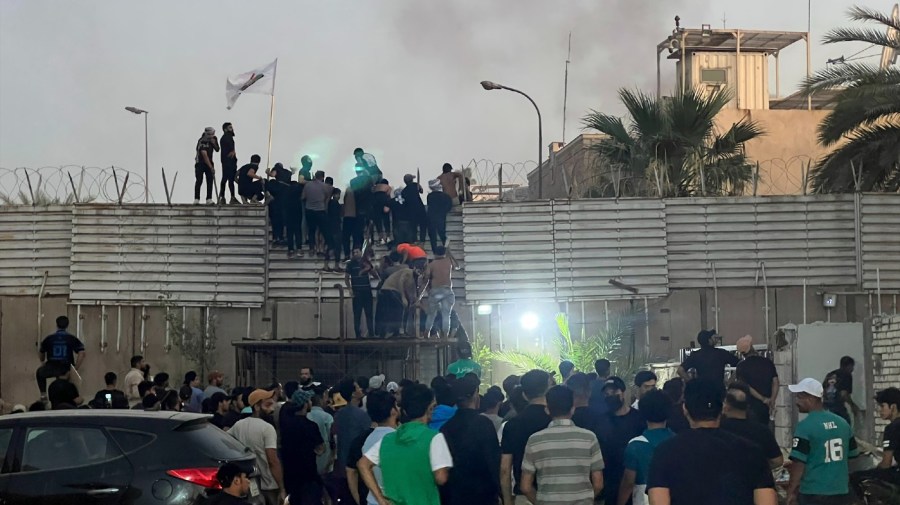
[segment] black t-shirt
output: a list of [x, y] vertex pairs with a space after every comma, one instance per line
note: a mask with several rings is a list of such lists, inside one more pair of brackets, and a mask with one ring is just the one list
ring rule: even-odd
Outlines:
[[365, 216], [371, 214], [374, 198], [372, 191], [373, 183], [371, 177], [367, 175], [360, 175], [350, 180], [350, 187], [354, 194], [354, 201], [356, 205], [357, 216]]
[[215, 495], [207, 500], [206, 503], [208, 505], [250, 505], [249, 502], [221, 491]]
[[401, 195], [403, 199], [403, 204], [406, 208], [408, 214], [411, 219], [420, 219], [424, 218], [425, 212], [425, 207], [421, 199], [420, 192], [420, 186], [414, 183], [404, 187], [401, 192]]
[[837, 369], [832, 372], [829, 375], [833, 374], [836, 375], [837, 381], [835, 385], [838, 391], [846, 391], [848, 395], [852, 394], [853, 390], [853, 383], [852, 374], [841, 369]]
[[755, 489], [774, 488], [774, 482], [767, 462], [760, 449], [748, 441], [723, 429], [691, 429], [677, 435], [658, 446], [654, 454], [649, 473], [647, 487], [648, 491], [654, 487], [669, 488], [671, 497], [671, 505], [753, 505], [753, 494]]
[[75, 406], [75, 400], [80, 396], [76, 386], [67, 380], [63, 379], [56, 379], [48, 386], [48, 398], [53, 408], [55, 408], [61, 404], [67, 404]]
[[604, 488], [603, 495], [610, 504], [616, 500], [624, 471], [624, 458], [625, 450], [630, 440], [642, 434], [647, 427], [644, 419], [638, 410], [633, 408], [623, 416], [618, 416], [613, 413], [607, 415], [608, 423], [599, 441], [604, 462]]
[[507, 423], [503, 429], [501, 449], [501, 454], [511, 454], [513, 458], [513, 474], [517, 484], [515, 492], [519, 495], [518, 484], [521, 480], [521, 467], [528, 438], [533, 434], [546, 428], [552, 419], [547, 413], [544, 405], [529, 404], [525, 409]]
[[603, 415], [596, 413], [592, 408], [585, 406], [575, 408], [572, 418], [573, 423], [578, 427], [593, 432], [597, 437], [599, 441], [604, 434], [609, 433], [611, 428], [608, 416]]
[[[367, 438], [374, 432], [374, 428], [369, 428], [354, 439], [350, 446], [348, 459], [346, 467], [358, 470], [358, 462], [363, 456], [363, 447]], [[369, 490], [361, 476], [358, 480], [358, 494], [362, 504], [366, 501], [369, 491]]]
[[285, 218], [289, 221], [300, 221], [302, 213], [302, 202], [301, 197], [304, 186], [296, 181], [293, 181], [287, 184], [282, 184], [276, 183], [280, 188], [279, 197], [282, 201], [282, 211]]
[[893, 455], [895, 463], [900, 457], [900, 419], [896, 419], [885, 427], [883, 435], [883, 450], [888, 451], [893, 451]]
[[220, 155], [221, 162], [223, 167], [228, 166], [236, 166], [237, 162], [237, 157], [232, 158], [228, 155], [235, 150], [234, 134], [227, 133], [223, 135], [220, 141], [220, 146], [221, 150]]
[[450, 469], [447, 483], [441, 487], [441, 503], [445, 505], [467, 505], [497, 503], [500, 496], [499, 472], [500, 460], [500, 448], [493, 422], [473, 409], [459, 409], [456, 413], [440, 430], [444, 435], [454, 462], [461, 462]]
[[[215, 149], [214, 144], [211, 137], [204, 135], [198, 140], [195, 152], [196, 150], [196, 165], [202, 168], [207, 168], [214, 165], [213, 157], [213, 153]], [[209, 161], [209, 167], [205, 162], [201, 154], [202, 150], [207, 153]]]
[[720, 428], [724, 430], [732, 433], [748, 440], [761, 449], [764, 456], [768, 459], [774, 459], [782, 455], [780, 448], [772, 432], [764, 425], [748, 419], [738, 419], [724, 418], [720, 424]]
[[772, 396], [772, 380], [778, 376], [776, 368], [773, 362], [766, 358], [756, 355], [748, 357], [739, 363], [736, 368], [736, 377], [767, 398]]
[[446, 219], [447, 214], [452, 210], [452, 198], [441, 191], [432, 191], [427, 197], [427, 215], [430, 222], [439, 222]]
[[249, 163], [244, 165], [238, 170], [237, 180], [238, 186], [245, 187], [255, 180], [249, 177], [249, 171], [259, 171], [259, 166], [255, 163]]
[[60, 330], [48, 336], [42, 341], [39, 351], [46, 356], [47, 362], [54, 362], [62, 365], [67, 368], [71, 365], [75, 365], [75, 355], [85, 350], [84, 344], [76, 337], [63, 330]]
[[697, 378], [710, 380], [720, 383], [724, 383], [724, 370], [726, 365], [736, 366], [740, 361], [734, 354], [723, 349], [712, 347], [704, 347], [693, 351], [684, 361], [681, 366], [687, 371], [692, 368], [697, 370]]
[[279, 420], [281, 435], [282, 447], [286, 449], [281, 452], [281, 457], [284, 468], [284, 478], [288, 493], [291, 493], [290, 483], [316, 482], [320, 479], [317, 469], [315, 448], [324, 443], [317, 424], [304, 416], [294, 415], [288, 415]]
[[342, 206], [339, 201], [335, 200], [333, 198], [327, 201], [327, 223], [329, 231], [334, 234], [340, 233], [341, 229], [342, 214]]
[[346, 271], [350, 277], [351, 286], [354, 291], [362, 291], [371, 290], [371, 287], [368, 273], [361, 273], [364, 267], [361, 259], [351, 259], [346, 266]]

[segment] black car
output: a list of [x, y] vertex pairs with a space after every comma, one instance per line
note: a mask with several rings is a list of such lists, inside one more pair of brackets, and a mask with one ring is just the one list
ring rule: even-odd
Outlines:
[[209, 416], [175, 412], [152, 412], [98, 409], [53, 411], [0, 416], [0, 448], [3, 460], [0, 476], [0, 505], [201, 505], [220, 488], [214, 477], [218, 467], [225, 462], [232, 461], [246, 467], [249, 474], [254, 472], [255, 459], [252, 453], [233, 438], [209, 423]]

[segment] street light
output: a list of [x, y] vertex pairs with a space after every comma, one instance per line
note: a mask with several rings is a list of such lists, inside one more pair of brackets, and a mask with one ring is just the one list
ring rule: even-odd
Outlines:
[[543, 182], [542, 171], [541, 169], [543, 153], [542, 128], [541, 114], [539, 108], [532, 98], [525, 93], [519, 90], [490, 81], [481, 81], [481, 85], [486, 91], [503, 89], [517, 93], [528, 99], [534, 107], [537, 113], [538, 119], [538, 136], [539, 154], [537, 159], [538, 167], [538, 198], [542, 200], [543, 194], [542, 190]]
[[145, 192], [145, 203], [149, 203], [149, 194], [148, 190], [149, 178], [148, 145], [148, 128], [147, 119], [149, 112], [129, 105], [125, 110], [137, 115], [144, 114], [145, 130]]

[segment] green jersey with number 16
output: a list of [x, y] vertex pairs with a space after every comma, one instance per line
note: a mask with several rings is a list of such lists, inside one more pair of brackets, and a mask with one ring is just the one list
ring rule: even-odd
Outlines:
[[800, 493], [812, 495], [843, 495], [849, 492], [848, 484], [849, 476], [848, 459], [858, 456], [857, 446], [849, 424], [841, 417], [828, 411], [821, 410], [811, 412], [796, 427], [790, 459], [806, 464], [800, 487]]

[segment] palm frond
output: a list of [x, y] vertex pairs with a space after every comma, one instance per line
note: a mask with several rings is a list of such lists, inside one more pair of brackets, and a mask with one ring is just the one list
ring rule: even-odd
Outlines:
[[516, 372], [521, 373], [536, 369], [543, 370], [549, 373], [553, 373], [556, 369], [557, 364], [552, 355], [545, 353], [538, 353], [519, 350], [505, 350], [495, 352], [491, 355], [493, 360], [504, 362], [512, 367]]
[[886, 27], [891, 27], [899, 31], [900, 31], [900, 24], [895, 21], [891, 15], [887, 15], [877, 10], [861, 6], [853, 6], [848, 11], [848, 18], [854, 21], [870, 21], [882, 24]]
[[849, 63], [839, 66], [832, 66], [819, 71], [813, 76], [803, 79], [801, 92], [804, 96], [823, 91], [841, 88], [863, 80], [883, 79], [888, 80], [900, 77], [900, 70], [891, 68], [881, 69], [874, 65], [863, 63]]
[[823, 43], [828, 44], [844, 42], [860, 42], [884, 47], [900, 49], [900, 40], [896, 40], [890, 37], [883, 28], [836, 28], [827, 32], [823, 38]]
[[631, 135], [642, 140], [654, 139], [665, 132], [666, 123], [664, 110], [659, 101], [647, 94], [640, 91], [633, 91], [626, 89], [619, 90], [620, 98], [632, 118]]
[[852, 134], [849, 141], [820, 160], [810, 174], [813, 191], [819, 193], [855, 192], [854, 169], [862, 174], [860, 187], [860, 191], [900, 191], [900, 187], [896, 183], [900, 178], [897, 173], [900, 168], [900, 125], [878, 124], [859, 128]]

